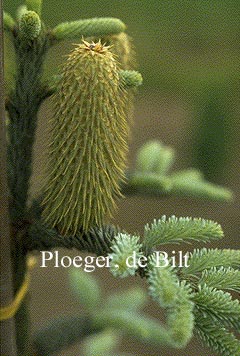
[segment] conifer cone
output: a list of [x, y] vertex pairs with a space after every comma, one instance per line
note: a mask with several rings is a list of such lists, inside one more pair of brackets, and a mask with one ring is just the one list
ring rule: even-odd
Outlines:
[[51, 120], [51, 140], [49, 152], [45, 189], [45, 197], [43, 203], [43, 219], [50, 225], [58, 228], [63, 235], [74, 234], [78, 231], [87, 232], [91, 226], [100, 226], [111, 216], [116, 204], [116, 198], [120, 197], [120, 184], [124, 179], [124, 172], [126, 163], [128, 132], [128, 126], [125, 115], [125, 92], [120, 84], [117, 64], [108, 46], [102, 45], [100, 41], [96, 43], [90, 43], [84, 41], [71, 52], [63, 69], [63, 75], [57, 92], [54, 96], [54, 114]]

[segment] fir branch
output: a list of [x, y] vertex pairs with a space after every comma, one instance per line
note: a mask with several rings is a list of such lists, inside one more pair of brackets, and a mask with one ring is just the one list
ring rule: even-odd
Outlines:
[[228, 202], [233, 200], [233, 195], [231, 191], [225, 188], [200, 179], [200, 173], [194, 170], [187, 170], [179, 174], [179, 180], [174, 178], [171, 176], [165, 176], [154, 173], [149, 173], [137, 171], [135, 172], [128, 172], [126, 182], [122, 188], [122, 193], [129, 195], [141, 195], [159, 197], [170, 196], [174, 195], [179, 196], [208, 199], [218, 201], [224, 201]]
[[167, 219], [166, 216], [162, 216], [162, 218], [154, 221], [151, 225], [147, 224], [145, 227], [144, 238], [144, 248], [148, 250], [148, 251], [154, 247], [160, 244], [174, 243], [185, 242], [191, 240], [198, 241], [207, 242], [211, 240], [219, 239], [223, 237], [223, 232], [220, 225], [210, 220], [206, 220], [198, 218], [188, 218], [190, 217], [182, 218], [184, 217], [177, 218], [173, 216]]
[[142, 246], [139, 242], [139, 236], [133, 236], [121, 233], [119, 233], [112, 242], [111, 249], [113, 252], [108, 255], [111, 259], [111, 265], [110, 270], [114, 276], [123, 278], [134, 274], [138, 268], [138, 266], [134, 266], [130, 267], [126, 264], [127, 259], [135, 253], [137, 260], [143, 256], [140, 250]]
[[77, 269], [71, 269], [69, 276], [70, 284], [70, 286], [73, 292], [79, 300], [79, 301], [88, 311], [92, 310], [96, 308], [100, 305], [101, 297], [101, 293], [99, 284], [98, 284], [96, 279], [91, 275], [89, 275], [85, 272]]
[[24, 241], [26, 251], [39, 250], [47, 250], [58, 247], [73, 248], [83, 251], [91, 252], [100, 255], [105, 255], [110, 252], [110, 248], [112, 241], [116, 235], [119, 231], [118, 228], [110, 225], [107, 225], [100, 228], [91, 228], [87, 233], [79, 232], [73, 236], [71, 235], [63, 237], [56, 229], [52, 229], [48, 227], [40, 221], [36, 221], [28, 227]]
[[233, 300], [231, 294], [223, 291], [208, 287], [206, 286], [199, 286], [198, 291], [193, 297], [193, 301], [195, 302], [195, 307], [204, 315], [208, 315], [213, 321], [217, 321], [221, 322], [227, 326], [233, 327], [238, 331], [240, 331], [240, 304], [238, 300]]
[[196, 169], [189, 169], [177, 172], [166, 176], [174, 160], [174, 151], [169, 147], [162, 145], [160, 141], [150, 141], [141, 147], [137, 154], [136, 167], [136, 171], [128, 173], [128, 182], [122, 187], [125, 194], [140, 194], [158, 196], [165, 196], [169, 195], [184, 196], [216, 200], [221, 201], [231, 201], [233, 197], [231, 191], [225, 188], [208, 182], [203, 179], [203, 175]]
[[147, 277], [149, 285], [149, 291], [151, 296], [159, 303], [161, 307], [166, 308], [168, 313], [167, 318], [167, 324], [172, 342], [175, 347], [183, 347], [191, 339], [194, 325], [193, 307], [194, 305], [191, 299], [191, 291], [190, 286], [183, 282], [180, 283], [176, 275], [171, 267], [156, 267], [156, 259], [153, 253], [150, 259]]
[[136, 287], [132, 288], [123, 292], [119, 292], [114, 294], [112, 294], [107, 298], [106, 305], [108, 309], [116, 309], [120, 308], [126, 310], [136, 311], [140, 309], [145, 305], [147, 300], [147, 296], [145, 292], [142, 288]]
[[193, 309], [194, 305], [191, 299], [192, 298], [190, 285], [189, 287], [184, 281], [178, 284], [177, 291], [177, 298], [175, 304], [169, 311], [167, 318], [167, 324], [169, 328], [170, 337], [175, 347], [184, 347], [190, 340], [192, 336], [194, 325], [194, 318]]
[[228, 332], [226, 328], [219, 323], [213, 322], [211, 318], [202, 314], [198, 312], [195, 315], [196, 324], [195, 327], [196, 334], [199, 336], [202, 341], [204, 346], [210, 347], [214, 352], [218, 352], [220, 355], [229, 356], [239, 356], [240, 352], [240, 341], [236, 339], [233, 333]]
[[149, 285], [149, 293], [153, 299], [157, 301], [162, 308], [173, 306], [176, 301], [178, 294], [177, 295], [178, 287], [178, 278], [173, 270], [170, 266], [162, 267], [156, 267], [156, 259], [154, 253], [149, 260], [148, 267], [147, 278]]
[[185, 196], [201, 198], [217, 200], [218, 201], [232, 201], [233, 197], [232, 192], [228, 189], [211, 183], [206, 181], [199, 181], [188, 179], [182, 179], [182, 177], [179, 179], [175, 177], [170, 178], [172, 184], [172, 188], [171, 193], [177, 196]]
[[200, 181], [203, 181], [204, 178], [202, 173], [197, 169], [191, 168], [187, 169], [186, 169], [175, 172], [170, 175], [170, 177], [173, 182], [178, 181], [186, 182], [187, 181], [195, 181], [196, 183]]
[[170, 147], [164, 146], [161, 142], [157, 141], [149, 141], [142, 146], [139, 150], [137, 154], [136, 165], [136, 172], [154, 173], [163, 176], [168, 172], [172, 165], [174, 160], [174, 150]]
[[112, 18], [96, 18], [80, 20], [69, 22], [62, 23], [58, 25], [52, 30], [52, 34], [56, 40], [72, 40], [77, 38], [81, 38], [81, 36], [88, 37], [94, 36], [99, 37], [112, 34], [117, 34], [124, 31], [126, 27], [124, 23], [120, 20], [116, 18]]
[[83, 345], [83, 354], [86, 356], [104, 356], [109, 355], [109, 356], [113, 355], [112, 351], [113, 352], [120, 340], [120, 334], [115, 331], [111, 329], [107, 329], [97, 334], [91, 336], [86, 339]]
[[158, 321], [139, 315], [128, 310], [104, 310], [93, 316], [94, 323], [97, 327], [101, 328], [108, 327], [112, 327], [122, 331], [125, 335], [133, 337], [141, 342], [158, 345], [164, 345], [173, 346], [168, 330], [161, 325]]
[[171, 192], [171, 183], [169, 177], [164, 177], [154, 173], [134, 172], [136, 173], [129, 173], [127, 176], [127, 182], [122, 188], [122, 193], [129, 195], [137, 194], [155, 196], [153, 197], [161, 196], [161, 197]]
[[189, 259], [189, 267], [183, 267], [182, 270], [183, 275], [194, 275], [207, 269], [214, 267], [225, 267], [240, 268], [240, 250], [225, 249], [219, 250], [221, 249], [208, 249], [205, 248], [201, 249], [196, 249], [190, 254]]
[[206, 284], [208, 287], [212, 287], [218, 289], [226, 290], [230, 290], [238, 292], [240, 292], [240, 271], [234, 269], [230, 267], [226, 268], [224, 267], [220, 267], [219, 269], [215, 267], [213, 267], [208, 270], [204, 270], [198, 283], [202, 286]]

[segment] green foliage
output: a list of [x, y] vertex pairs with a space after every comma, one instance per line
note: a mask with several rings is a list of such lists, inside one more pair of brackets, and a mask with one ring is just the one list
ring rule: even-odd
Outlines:
[[[112, 327], [136, 338], [143, 342], [159, 344], [164, 343], [176, 347], [183, 347], [192, 336], [193, 322], [193, 303], [191, 300], [191, 292], [189, 286], [182, 282], [180, 283], [175, 280], [176, 293], [177, 295], [175, 301], [167, 307], [168, 315], [166, 328], [165, 328], [155, 320], [138, 314], [137, 310], [143, 306], [145, 300], [143, 290], [132, 290], [118, 293], [113, 296], [108, 297], [102, 311], [97, 308], [95, 310], [91, 310], [94, 325], [98, 328], [106, 328]], [[137, 300], [133, 293], [137, 292]], [[134, 305], [134, 300], [137, 303]], [[80, 281], [79, 285], [82, 287]]]
[[[232, 328], [239, 332], [240, 326], [240, 305], [238, 300], [233, 300], [231, 295], [220, 289], [239, 290], [239, 271], [232, 267], [239, 267], [240, 251], [212, 249], [196, 250], [192, 253], [188, 262], [191, 266], [182, 268], [173, 268], [169, 265], [156, 267], [156, 258], [155, 254], [149, 257], [145, 276], [149, 285], [149, 292], [152, 297], [162, 308], [166, 309], [167, 315], [166, 331], [172, 346], [177, 347], [183, 347], [191, 338], [194, 326], [199, 336], [204, 340], [208, 338], [207, 344], [214, 350], [221, 350], [225, 343], [228, 350], [236, 350], [238, 343], [233, 335], [228, 332], [222, 325]], [[167, 221], [166, 216], [150, 225], [146, 225], [142, 249], [148, 254], [157, 244], [184, 241], [192, 240], [208, 241], [212, 239], [221, 238], [223, 234], [221, 227], [212, 221], [199, 219], [170, 217]], [[205, 332], [205, 319], [202, 327], [199, 315], [204, 316], [212, 330], [217, 330], [217, 325], [221, 323], [220, 331], [208, 336]], [[114, 326], [121, 324], [125, 316], [117, 317], [113, 314]], [[129, 320], [128, 325], [134, 323]], [[132, 333], [130, 326], [128, 332]], [[120, 256], [124, 255], [121, 250]], [[220, 335], [224, 336], [222, 341]], [[141, 270], [137, 271], [142, 274]]]
[[199, 286], [198, 290], [193, 299], [196, 304], [196, 306], [200, 311], [204, 315], [208, 315], [213, 321], [217, 320], [223, 324], [227, 326], [235, 328], [239, 333], [240, 329], [240, 305], [238, 300], [232, 300], [232, 297], [230, 293], [224, 292], [221, 290], [217, 290], [213, 288], [205, 286]]
[[194, 304], [191, 300], [191, 290], [189, 286], [185, 282], [181, 282], [177, 287], [177, 298], [175, 303], [169, 310], [167, 318], [167, 323], [169, 327], [170, 332], [170, 336], [174, 346], [177, 347], [184, 347], [191, 339], [194, 326], [194, 317], [193, 312]]
[[225, 267], [240, 268], [240, 250], [225, 249], [219, 250], [221, 249], [208, 249], [205, 248], [201, 249], [196, 249], [190, 254], [189, 261], [190, 266], [181, 270], [186, 275], [196, 274], [203, 271], [207, 269], [211, 269], [213, 267]]
[[147, 296], [143, 289], [139, 287], [134, 287], [132, 288], [127, 290], [123, 292], [119, 292], [114, 294], [111, 294], [108, 298], [106, 302], [106, 308], [113, 309], [113, 311], [116, 307], [116, 309], [121, 308], [125, 310], [129, 309], [131, 311], [136, 311], [140, 309], [145, 305], [147, 300]]
[[138, 152], [136, 163], [136, 168], [137, 172], [153, 173], [160, 175], [164, 175], [168, 172], [171, 167], [174, 160], [174, 152], [172, 148], [163, 145], [158, 141], [149, 141], [140, 148]]
[[91, 276], [88, 276], [86, 272], [80, 270], [79, 272], [77, 269], [72, 269], [69, 275], [70, 281], [70, 287], [71, 285], [73, 291], [79, 299], [82, 304], [88, 309], [92, 309], [97, 307], [100, 303], [101, 299], [101, 295], [100, 288], [96, 280], [96, 279]]
[[238, 292], [240, 292], [240, 271], [234, 269], [230, 267], [223, 267], [215, 268], [217, 267], [213, 267], [207, 270], [204, 270], [198, 283], [202, 286], [206, 284], [208, 287], [212, 287], [218, 289], [226, 290], [230, 290]]
[[196, 320], [196, 332], [200, 337], [205, 345], [209, 347], [214, 351], [218, 352], [220, 355], [229, 356], [238, 356], [240, 352], [240, 341], [236, 339], [233, 333], [228, 332], [222, 324], [218, 323], [213, 323], [212, 319], [207, 316], [198, 313]]
[[[124, 291], [119, 291], [106, 297], [106, 301], [100, 310], [98, 303], [92, 304], [93, 308], [92, 308], [87, 311], [93, 314], [100, 312], [110, 310], [112, 311], [117, 309], [127, 311], [137, 312], [144, 307], [147, 301], [147, 296], [145, 292], [142, 288], [138, 287], [134, 287]], [[72, 289], [76, 295], [79, 299], [79, 303], [85, 307], [87, 307], [89, 303], [87, 299], [82, 297], [82, 289], [84, 289], [84, 286], [88, 284], [88, 286], [93, 285], [95, 291], [97, 285], [97, 291], [98, 297], [101, 293], [100, 284], [96, 280], [94, 276], [85, 273], [77, 269], [74, 273], [74, 278], [72, 278], [72, 272], [70, 275], [70, 280]], [[85, 281], [81, 278], [84, 273], [85, 277]]]
[[102, 332], [92, 336], [88, 337], [84, 343], [83, 347], [83, 351], [85, 356], [94, 356], [99, 355], [97, 356], [113, 355], [112, 353], [117, 345], [119, 340], [119, 335], [114, 331], [110, 329], [107, 329]]
[[166, 177], [163, 177], [156, 174], [136, 172], [135, 173], [131, 173], [128, 175], [128, 179], [126, 187], [124, 187], [124, 191], [125, 193], [131, 195], [131, 194], [150, 195], [155, 196], [159, 195], [161, 196], [167, 194], [171, 191], [171, 184], [170, 180]]
[[165, 328], [160, 325], [158, 321], [129, 311], [130, 310], [118, 310], [114, 309], [116, 310], [111, 310], [100, 313], [94, 317], [97, 326], [102, 325], [106, 327], [112, 327], [118, 330], [123, 332], [126, 336], [130, 336], [135, 338], [139, 341], [145, 343], [160, 345], [166, 344], [170, 346], [172, 343], [168, 332]]
[[198, 218], [182, 218], [184, 217], [177, 218], [173, 216], [167, 219], [166, 216], [162, 216], [162, 218], [154, 221], [151, 225], [146, 224], [144, 234], [144, 247], [148, 249], [148, 251], [159, 244], [176, 243], [188, 241], [190, 240], [207, 242], [211, 240], [219, 239], [223, 237], [223, 232], [220, 225], [212, 221]]
[[167, 324], [169, 328], [169, 332], [172, 342], [175, 347], [182, 347], [191, 339], [194, 325], [193, 307], [194, 305], [191, 299], [191, 288], [184, 282], [180, 282], [175, 272], [172, 267], [166, 266], [156, 267], [156, 256], [153, 254], [150, 259], [148, 267], [147, 278], [149, 285], [149, 292], [153, 299], [157, 301], [162, 308], [166, 308], [168, 311], [167, 320]]
[[156, 267], [156, 259], [153, 253], [149, 262], [148, 270], [148, 274], [149, 292], [153, 299], [157, 301], [162, 308], [171, 307], [174, 305], [178, 296], [178, 285], [179, 287], [178, 279], [172, 267], [170, 266], [162, 267], [160, 268]]
[[142, 246], [139, 241], [139, 237], [120, 233], [115, 238], [112, 244], [111, 248], [113, 252], [109, 255], [111, 259], [111, 266], [110, 270], [114, 276], [123, 278], [132, 275], [134, 275], [138, 266], [133, 266], [129, 267], [126, 263], [127, 258], [131, 256], [135, 253], [138, 260], [142, 256], [142, 252], [140, 252], [141, 246]]
[[[117, 293], [113, 296], [108, 296], [102, 308], [97, 305], [91, 307], [88, 311], [87, 317], [88, 323], [87, 328], [92, 337], [85, 339], [84, 345], [86, 353], [102, 355], [106, 346], [105, 354], [112, 354], [111, 349], [116, 346], [120, 333], [136, 338], [140, 342], [158, 345], [166, 345], [177, 348], [184, 347], [192, 336], [193, 326], [197, 335], [212, 349], [223, 355], [237, 356], [240, 344], [236, 337], [225, 328], [222, 324], [239, 329], [239, 304], [237, 300], [233, 301], [229, 293], [225, 293], [212, 288], [198, 286], [198, 290], [194, 291], [188, 282], [179, 280], [179, 276], [172, 274], [169, 278], [169, 288], [173, 291], [171, 284], [175, 284], [175, 297], [171, 298], [171, 303], [166, 303], [162, 305], [166, 310], [166, 326], [161, 325], [157, 320], [140, 314], [138, 310], [144, 306], [144, 292], [139, 289]], [[48, 333], [55, 340], [54, 350], [59, 350], [57, 342], [63, 346], [62, 339], [57, 339], [57, 324], [64, 336], [64, 341], [77, 340], [77, 336], [87, 336], [80, 322], [80, 317], [75, 316], [72, 320], [69, 318], [63, 322], [59, 319], [56, 323], [52, 323], [44, 330], [38, 334], [35, 343], [39, 350], [44, 350], [41, 355], [47, 355], [48, 346], [44, 340], [44, 332]], [[149, 264], [147, 277], [150, 287], [150, 293], [160, 304], [167, 299], [162, 298], [164, 292], [160, 293], [161, 287], [167, 290], [167, 275], [161, 276], [167, 269], [163, 268], [155, 268], [154, 257], [152, 257]], [[77, 290], [84, 288], [86, 284], [81, 278], [82, 272], [77, 271], [79, 278], [72, 279], [72, 287]], [[87, 308], [88, 301], [80, 297], [79, 301]], [[85, 279], [90, 278], [89, 286], [94, 278], [87, 273]], [[113, 340], [107, 336], [114, 332]], [[136, 292], [137, 300], [133, 298]], [[169, 291], [168, 296], [172, 294]]]
[[190, 180], [187, 176], [184, 180], [172, 176], [171, 182], [172, 180], [172, 188], [171, 193], [177, 196], [187, 196], [204, 198], [221, 201], [232, 201], [233, 196], [231, 191], [223, 187], [208, 182], [203, 180], [199, 181]]
[[170, 148], [165, 146], [159, 141], [149, 141], [140, 148], [137, 154], [136, 163], [136, 170], [128, 173], [128, 181], [124, 191], [128, 194], [136, 194], [136, 193], [148, 195], [159, 196], [171, 195], [195, 197], [223, 201], [232, 201], [232, 192], [226, 188], [207, 182], [199, 171], [193, 169], [189, 169], [172, 173], [170, 175], [168, 172], [172, 165], [174, 160], [174, 151]]
[[52, 34], [56, 40], [64, 40], [81, 39], [81, 36], [88, 37], [95, 36], [100, 37], [111, 34], [117, 34], [125, 30], [126, 26], [121, 20], [113, 18], [94, 18], [92, 19], [80, 20], [69, 22], [62, 23], [58, 25], [52, 30]]

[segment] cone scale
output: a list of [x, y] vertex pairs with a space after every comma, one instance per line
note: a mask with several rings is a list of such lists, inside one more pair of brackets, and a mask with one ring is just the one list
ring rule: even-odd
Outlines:
[[78, 231], [87, 232], [91, 226], [100, 226], [111, 217], [116, 205], [116, 198], [121, 196], [119, 184], [124, 180], [124, 174], [127, 150], [128, 127], [125, 115], [125, 93], [121, 86], [116, 62], [108, 46], [104, 46], [100, 43], [89, 43], [85, 41], [71, 52], [63, 69], [63, 75], [57, 93], [53, 96], [54, 106], [54, 114], [51, 120], [51, 133], [45, 189], [45, 197], [43, 201], [43, 217], [47, 224], [58, 228], [63, 235], [74, 234]]

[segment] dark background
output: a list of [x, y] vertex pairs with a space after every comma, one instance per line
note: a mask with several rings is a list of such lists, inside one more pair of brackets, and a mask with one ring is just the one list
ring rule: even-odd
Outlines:
[[[101, 16], [118, 17], [127, 24], [129, 35], [134, 39], [140, 71], [144, 79], [144, 84], [138, 91], [135, 108], [135, 119], [130, 147], [129, 162], [132, 167], [137, 149], [148, 139], [158, 139], [175, 148], [177, 153], [177, 159], [173, 169], [182, 169], [193, 166], [201, 168], [207, 177], [216, 183], [226, 185], [234, 191], [235, 199], [233, 203], [219, 203], [187, 198], [147, 199], [140, 197], [123, 199], [120, 203], [114, 222], [130, 232], [142, 233], [144, 224], [164, 214], [168, 215], [201, 217], [215, 220], [221, 224], [225, 232], [225, 238], [219, 243], [212, 243], [209, 247], [225, 247], [239, 248], [239, 205], [238, 201], [239, 189], [239, 97], [239, 68], [240, 2], [236, 0], [177, 0], [165, 1], [161, 0], [135, 1], [126, 0], [116, 1], [79, 1], [75, 0], [63, 1], [47, 0], [43, 6], [43, 18], [47, 26], [53, 26], [62, 21]], [[69, 314], [81, 311], [78, 301], [73, 298], [69, 291], [67, 277], [67, 270], [52, 268], [42, 269], [38, 267], [34, 270], [31, 288], [31, 314], [33, 331], [46, 321], [61, 313]], [[32, 197], [40, 191], [43, 174], [47, 136], [48, 122], [51, 115], [51, 106], [48, 100], [41, 108], [35, 152], [34, 176], [32, 182]], [[181, 356], [202, 355], [214, 355], [211, 351], [203, 349], [195, 339], [185, 350], [170, 350], [149, 348], [128, 340], [123, 343], [122, 350], [131, 351], [138, 355], [177, 355]], [[95, 274], [104, 285], [106, 294], [117, 289], [127, 288], [132, 284], [146, 285], [140, 278], [129, 278], [123, 281], [110, 276], [108, 271], [98, 270]], [[45, 77], [55, 73], [58, 66], [64, 59], [64, 55], [73, 47], [71, 42], [56, 47], [48, 54]], [[13, 62], [14, 56], [7, 38], [6, 40], [6, 78], [9, 86], [13, 79], [14, 67]], [[20, 1], [5, 0], [4, 6], [13, 16]], [[77, 356], [79, 345], [60, 354], [66, 356]], [[150, 303], [146, 310], [156, 316], [157, 305]], [[62, 254], [77, 255], [77, 251], [70, 252], [63, 249]], [[191, 246], [186, 247], [191, 250]]]

